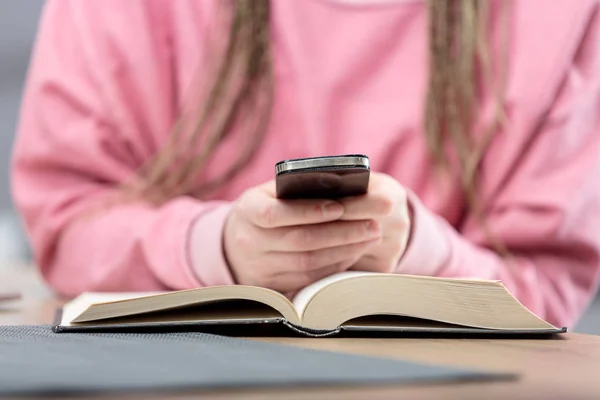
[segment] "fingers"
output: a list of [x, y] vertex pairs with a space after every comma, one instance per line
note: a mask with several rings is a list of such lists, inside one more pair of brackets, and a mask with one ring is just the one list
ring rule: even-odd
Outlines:
[[[285, 200], [277, 199], [273, 182], [250, 189], [239, 198], [228, 220], [225, 241], [229, 260], [239, 282], [266, 287], [290, 294], [324, 277], [358, 266], [374, 270], [389, 269], [388, 264], [393, 266], [397, 256], [397, 238], [405, 232], [410, 220], [405, 189], [393, 179], [375, 174], [366, 195], [335, 200], [325, 199]], [[385, 242], [394, 242], [394, 248], [388, 249]]]
[[362, 257], [363, 253], [359, 251], [351, 257], [332, 265], [306, 271], [296, 271], [282, 272], [271, 276], [264, 286], [268, 288], [282, 292], [291, 300], [297, 293], [301, 289], [319, 280], [334, 274], [348, 270]]
[[273, 283], [275, 286], [275, 290], [280, 290], [286, 294], [291, 299], [296, 295], [299, 290], [319, 280], [334, 274], [348, 270], [356, 263], [361, 256], [361, 254], [357, 254], [355, 257], [342, 261], [336, 264], [314, 270], [303, 272], [294, 272], [284, 273], [277, 276]]
[[344, 208], [344, 215], [340, 218], [343, 220], [355, 220], [382, 219], [391, 216], [401, 206], [405, 206], [407, 201], [405, 192], [398, 191], [393, 193], [379, 192], [369, 193], [363, 196], [345, 198], [340, 201]]
[[281, 252], [268, 254], [268, 257], [273, 259], [268, 263], [277, 268], [286, 272], [296, 272], [309, 275], [314, 271], [326, 267], [351, 260], [357, 259], [372, 246], [379, 243], [379, 239], [370, 241], [311, 251], [297, 252]]
[[323, 199], [289, 200], [282, 200], [275, 197], [274, 183], [270, 182], [249, 191], [242, 196], [241, 205], [243, 212], [252, 224], [262, 228], [288, 227], [298, 225], [309, 225], [338, 220], [375, 220], [388, 217], [398, 210], [406, 208], [407, 198], [405, 189], [392, 178], [379, 174], [372, 174], [369, 191], [366, 195], [333, 200]]
[[253, 224], [262, 228], [273, 228], [298, 225], [317, 224], [337, 220], [344, 214], [344, 208], [338, 201], [316, 199], [312, 200], [292, 200], [286, 201], [278, 199], [273, 196], [269, 187], [264, 186], [250, 190], [242, 196], [239, 206], [241, 207], [243, 213], [249, 220]]
[[382, 219], [390, 216], [397, 211], [406, 208], [407, 198], [406, 190], [394, 179], [384, 174], [372, 173], [371, 176], [368, 193], [362, 196], [350, 197], [340, 199], [340, 203], [344, 206], [344, 214], [341, 220]]
[[342, 246], [364, 242], [377, 239], [381, 236], [381, 230], [379, 224], [374, 221], [336, 221], [327, 223], [304, 226], [285, 227], [269, 230], [264, 230], [264, 234], [269, 237], [268, 244], [268, 251], [285, 252], [295, 252], [312, 251]]

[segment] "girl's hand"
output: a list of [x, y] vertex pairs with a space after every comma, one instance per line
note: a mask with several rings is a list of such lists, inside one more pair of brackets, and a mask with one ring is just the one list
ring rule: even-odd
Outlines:
[[[404, 219], [393, 217], [394, 212], [401, 216], [402, 193], [394, 184], [385, 189], [379, 185], [373, 187], [377, 194], [342, 202], [326, 200], [300, 200], [284, 201], [276, 198], [274, 181], [264, 185], [253, 188], [244, 193], [233, 206], [224, 228], [224, 252], [237, 283], [264, 287], [287, 293], [296, 291], [326, 276], [349, 269], [357, 263], [372, 270], [381, 269], [391, 269], [391, 265], [401, 252], [399, 245], [392, 249], [393, 242], [400, 242], [398, 232], [404, 232], [407, 225]], [[395, 196], [400, 200], [395, 203], [390, 200]]]
[[410, 210], [405, 189], [393, 178], [387, 175], [372, 172], [368, 192], [365, 196], [347, 198], [340, 201], [344, 208], [344, 214], [342, 219], [349, 222], [354, 221], [373, 221], [381, 231], [381, 240], [369, 248], [353, 266], [352, 269], [386, 273], [394, 272], [406, 248], [410, 236], [411, 222]]

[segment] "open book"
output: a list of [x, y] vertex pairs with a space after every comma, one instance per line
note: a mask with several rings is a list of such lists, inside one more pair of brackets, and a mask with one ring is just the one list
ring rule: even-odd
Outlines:
[[126, 294], [120, 293], [85, 293], [65, 305], [59, 314], [54, 327], [55, 332], [97, 329], [108, 330], [118, 328], [173, 327], [191, 326], [201, 328], [206, 326], [281, 323], [298, 332], [311, 336], [331, 336], [343, 331], [373, 331], [471, 333], [554, 333], [565, 332], [567, 328], [558, 328], [539, 318], [527, 309], [498, 281], [491, 281], [358, 272], [342, 272], [319, 281], [301, 290], [291, 301], [279, 293], [268, 289], [250, 286], [219, 286], [171, 292]]

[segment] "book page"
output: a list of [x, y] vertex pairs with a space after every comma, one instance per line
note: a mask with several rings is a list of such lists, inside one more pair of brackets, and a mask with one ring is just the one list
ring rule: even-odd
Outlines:
[[81, 314], [93, 304], [98, 303], [104, 303], [156, 295], [165, 292], [124, 292], [126, 293], [118, 292], [114, 293], [110, 292], [99, 293], [89, 292], [85, 292], [68, 303], [63, 307], [62, 324], [69, 325], [77, 317]]
[[[224, 286], [214, 286], [187, 290], [164, 292], [150, 295], [146, 292], [130, 298], [126, 295], [116, 295], [112, 296], [91, 294], [82, 299], [76, 299], [68, 305], [70, 317], [72, 309], [80, 313], [70, 322], [75, 323], [88, 322], [147, 313], [153, 313], [165, 310], [194, 306], [201, 304], [215, 304], [220, 302], [233, 300], [258, 302], [273, 308], [289, 321], [293, 323], [300, 324], [299, 318], [293, 305], [286, 297], [275, 291], [261, 287], [238, 285], [228, 285]], [[94, 302], [82, 310], [84, 300], [89, 302], [90, 296], [94, 296]]]
[[315, 282], [312, 284], [300, 290], [296, 295], [292, 301], [299, 315], [302, 316], [305, 309], [309, 302], [314, 296], [318, 292], [323, 288], [331, 283], [350, 278], [369, 275], [374, 275], [377, 273], [358, 271], [344, 271], [327, 277]]

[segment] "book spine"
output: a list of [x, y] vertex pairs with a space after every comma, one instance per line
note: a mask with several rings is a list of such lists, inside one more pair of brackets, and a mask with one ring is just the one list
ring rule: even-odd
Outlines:
[[338, 328], [333, 330], [316, 330], [300, 326], [292, 323], [286, 320], [283, 320], [283, 324], [292, 330], [303, 335], [311, 337], [327, 337], [334, 336], [340, 333], [341, 329], [342, 328]]

